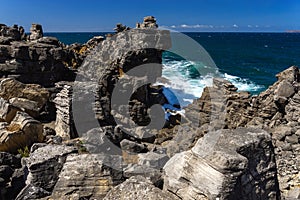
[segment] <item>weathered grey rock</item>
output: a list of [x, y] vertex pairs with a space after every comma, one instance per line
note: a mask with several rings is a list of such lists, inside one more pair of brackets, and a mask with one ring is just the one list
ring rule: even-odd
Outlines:
[[125, 31], [130, 29], [130, 28], [125, 26], [120, 23], [119, 23], [115, 26], [117, 27], [113, 29], [117, 32], [117, 33]]
[[[45, 194], [50, 195], [46, 192], [51, 192], [57, 181], [62, 168], [65, 162], [67, 155], [73, 153], [77, 152], [77, 149], [71, 146], [59, 145], [45, 145], [47, 146], [42, 145], [42, 146], [36, 149], [30, 153], [30, 157], [22, 160], [25, 166], [28, 175], [26, 180], [26, 184], [29, 185], [28, 189], [24, 189], [19, 195], [21, 197], [25, 197], [28, 195], [39, 195], [40, 190], [45, 191], [44, 195]], [[38, 193], [36, 194], [31, 194], [32, 190]]]
[[151, 199], [160, 200], [175, 200], [179, 199], [179, 198], [172, 194], [166, 191], [163, 191], [156, 187], [152, 185], [152, 183], [148, 180], [141, 176], [134, 176], [127, 180], [123, 183], [117, 186], [108, 192], [109, 193], [105, 196], [104, 200], [133, 200], [131, 199], [140, 200], [153, 200]]
[[124, 168], [123, 173], [124, 177], [127, 179], [133, 176], [142, 176], [147, 179], [151, 181], [153, 185], [154, 185], [157, 187], [162, 187], [163, 181], [163, 179], [161, 171], [158, 169], [153, 168], [146, 165], [131, 164]]
[[31, 184], [30, 184], [23, 188], [23, 189], [16, 198], [16, 200], [20, 200], [35, 199], [39, 199], [43, 197], [51, 195], [51, 193], [40, 187], [37, 187]]
[[[124, 107], [111, 105], [111, 100], [114, 87], [120, 79], [120, 85], [128, 88], [127, 92], [132, 90], [132, 98], [129, 103], [131, 116], [134, 122], [140, 125], [147, 125], [150, 121], [148, 110], [155, 102], [150, 98], [156, 92], [151, 92], [148, 84], [144, 84], [135, 91], [134, 87], [146, 81], [150, 80], [155, 82], [156, 78], [161, 76], [162, 67], [160, 64], [162, 61], [162, 52], [171, 46], [170, 36], [168, 31], [134, 29], [131, 30], [120, 32], [108, 38], [100, 43], [91, 53], [92, 56], [88, 56], [79, 71], [86, 79], [98, 81], [99, 86], [97, 89], [97, 96], [95, 104], [96, 110], [96, 115], [101, 125], [101, 126], [112, 125], [116, 125], [114, 117], [128, 125], [129, 119], [123, 116]], [[138, 77], [127, 74], [126, 73], [135, 67], [151, 63], [146, 70], [142, 70], [145, 76], [142, 74]], [[115, 116], [111, 116], [113, 112]]]
[[11, 98], [10, 100], [9, 98], [9, 103], [13, 106], [27, 113], [34, 118], [39, 116], [39, 112], [41, 108], [40, 107], [36, 101], [32, 101], [24, 98]]
[[15, 27], [11, 28], [4, 26], [3, 31], [5, 33], [0, 33], [0, 77], [7, 77], [14, 78], [24, 83], [36, 83], [45, 86], [53, 86], [55, 82], [62, 81], [75, 80], [75, 75], [74, 71], [68, 67], [72, 67], [76, 68], [81, 65], [82, 61], [86, 55], [79, 56], [71, 49], [67, 48], [55, 38], [51, 37], [42, 37], [42, 29], [40, 25], [33, 25], [32, 30], [31, 28], [32, 33], [28, 40], [23, 27]]
[[158, 169], [162, 169], [169, 159], [169, 157], [165, 154], [164, 153], [148, 152], [149, 153], [144, 153], [138, 154], [138, 164], [142, 165], [146, 165], [153, 168]]
[[37, 41], [38, 43], [42, 43], [56, 46], [60, 46], [60, 43], [58, 39], [54, 37], [41, 37], [43, 38], [39, 38]]
[[108, 155], [117, 155], [121, 156], [122, 155], [120, 147], [113, 143], [113, 139], [111, 137], [112, 133], [110, 127], [104, 127], [102, 128], [95, 128], [90, 130], [86, 133], [82, 135], [83, 143], [84, 147], [86, 147], [87, 151], [91, 153], [103, 154]]
[[6, 122], [10, 123], [13, 119], [15, 117], [16, 113], [18, 110], [18, 109], [7, 102], [7, 101], [0, 97], [0, 120]]
[[192, 150], [177, 154], [168, 161], [164, 168], [165, 174], [165, 179], [164, 190], [171, 191], [183, 199], [213, 199], [217, 198], [222, 199], [279, 199], [280, 195], [278, 186], [276, 170], [275, 157], [271, 141], [271, 137], [265, 131], [252, 129], [238, 129], [236, 130], [221, 130], [209, 133], [199, 140]]
[[131, 152], [136, 153], [145, 153], [147, 150], [146, 146], [142, 144], [137, 143], [126, 139], [125, 139], [121, 141], [120, 146], [123, 151]]
[[56, 86], [61, 89], [59, 93], [56, 96], [54, 100], [55, 105], [57, 110], [56, 111], [56, 115], [55, 130], [57, 135], [65, 139], [75, 138], [77, 135], [73, 119], [72, 110], [72, 86], [68, 85], [63, 85], [57, 84]]
[[281, 126], [275, 127], [273, 131], [272, 132], [272, 137], [277, 140], [282, 141], [284, 140], [286, 136], [292, 135], [292, 128], [288, 126], [282, 125]]
[[11, 124], [4, 126], [0, 131], [0, 151], [4, 151], [16, 153], [18, 149], [22, 149], [27, 146], [31, 146], [33, 143], [38, 142], [42, 142], [44, 137], [43, 136], [43, 128], [42, 124], [38, 121], [35, 120], [26, 113], [22, 112], [17, 112], [15, 117], [12, 121]]
[[149, 28], [156, 28], [159, 26], [156, 24], [156, 20], [155, 17], [151, 16], [148, 16], [144, 17], [143, 23], [139, 24], [141, 23], [137, 23], [136, 28], [140, 28], [144, 29]]
[[296, 199], [294, 200], [299, 199], [300, 199], [300, 187], [296, 187], [298, 188], [295, 188], [290, 191], [289, 192], [287, 196], [288, 199]]
[[288, 98], [292, 96], [295, 92], [295, 90], [292, 84], [285, 80], [283, 80], [283, 81], [279, 83], [276, 90], [275, 91], [275, 95], [280, 96], [278, 97], [283, 97]]
[[39, 24], [32, 24], [31, 28], [30, 29], [30, 33], [31, 33], [29, 37], [30, 40], [35, 40], [39, 39], [43, 37], [43, 30], [41, 25]]
[[62, 171], [59, 176], [59, 178], [55, 186], [51, 197], [54, 199], [72, 199], [77, 200], [85, 198], [96, 199], [102, 199], [106, 194], [112, 187], [117, 185], [123, 181], [123, 178], [121, 164], [121, 157], [117, 156], [110, 156], [98, 154], [83, 154], [79, 155], [69, 155], [63, 167]]

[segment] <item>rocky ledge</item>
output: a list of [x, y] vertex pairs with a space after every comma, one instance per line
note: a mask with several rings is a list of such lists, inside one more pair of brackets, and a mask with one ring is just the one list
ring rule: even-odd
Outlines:
[[[171, 39], [169, 31], [159, 30], [155, 17], [149, 16], [132, 29], [119, 23], [115, 29], [116, 33], [101, 37], [96, 37], [84, 44], [65, 45], [55, 38], [43, 37], [42, 25], [33, 24], [27, 37], [23, 28], [16, 25], [12, 27], [0, 24], [0, 138], [0, 199], [179, 199], [300, 199], [300, 109], [300, 75], [298, 67], [293, 66], [278, 74], [278, 81], [256, 97], [247, 92], [240, 91], [231, 83], [223, 79], [215, 78], [211, 87], [205, 87], [201, 97], [185, 108], [186, 116], [176, 112], [182, 108], [169, 97], [166, 88], [152, 84], [162, 75], [162, 53], [172, 47]], [[165, 112], [170, 114], [162, 125], [159, 114], [165, 116]], [[114, 99], [114, 89], [120, 87], [118, 99]], [[141, 67], [139, 72], [132, 74], [132, 70]], [[153, 112], [155, 104], [161, 105]], [[124, 105], [123, 96], [127, 100]]]

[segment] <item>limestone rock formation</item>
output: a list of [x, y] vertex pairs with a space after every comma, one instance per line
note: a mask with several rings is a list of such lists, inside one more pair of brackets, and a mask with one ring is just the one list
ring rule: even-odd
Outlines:
[[239, 91], [231, 82], [215, 77], [212, 86], [204, 89], [201, 97], [185, 108], [186, 116], [175, 115], [169, 116], [169, 110], [162, 106], [168, 105], [176, 111], [181, 109], [179, 103], [173, 102], [167, 97], [165, 87], [151, 85], [162, 73], [162, 53], [171, 47], [170, 32], [157, 29], [156, 19], [152, 16], [148, 16], [134, 30], [118, 23], [114, 33], [103, 37], [94, 37], [85, 44], [65, 45], [54, 37], [43, 37], [42, 27], [34, 24], [31, 29], [31, 36], [27, 37], [23, 27], [0, 25], [0, 106], [0, 150], [16, 153], [18, 149], [32, 146], [29, 157], [24, 159], [21, 167], [20, 158], [0, 151], [0, 199], [180, 199], [280, 199], [280, 194], [288, 199], [299, 198], [300, 174], [300, 113], [300, 75], [298, 67], [293, 66], [277, 75], [278, 81], [256, 97], [247, 92]]
[[30, 29], [30, 33], [31, 33], [29, 37], [30, 40], [35, 40], [39, 39], [43, 37], [43, 30], [41, 25], [39, 24], [32, 24], [31, 28]]
[[156, 28], [159, 26], [156, 24], [156, 20], [155, 17], [151, 16], [148, 16], [144, 17], [143, 23], [139, 24], [141, 23], [137, 23], [136, 28], [140, 28], [144, 29], [151, 28]]
[[[136, 29], [121, 32], [101, 42], [100, 44], [91, 55], [86, 58], [84, 63], [80, 70], [86, 79], [89, 79], [98, 81], [97, 94], [99, 96], [96, 101], [97, 116], [102, 126], [114, 124], [114, 119], [111, 113], [111, 100], [114, 87], [118, 82], [120, 80], [119, 84], [130, 86], [133, 86], [150, 80], [155, 82], [155, 77], [161, 77], [161, 66], [162, 52], [170, 47], [170, 42], [169, 33], [166, 31], [151, 30], [147, 31]], [[146, 114], [149, 107], [157, 102], [150, 101], [151, 94], [158, 92], [154, 88], [152, 93], [149, 84], [143, 84], [132, 97], [129, 104], [133, 111], [131, 118], [141, 120], [137, 123], [140, 125], [149, 123], [149, 116]], [[135, 77], [126, 73], [135, 67], [142, 66], [149, 63], [156, 63], [157, 66], [149, 65], [147, 71], [143, 70], [143, 73], [147, 73], [149, 79], [143, 79], [142, 75], [138, 75], [141, 77]]]
[[183, 199], [253, 199], [279, 199], [280, 195], [278, 185], [276, 174], [276, 169], [275, 156], [272, 145], [271, 136], [264, 131], [252, 129], [238, 129], [236, 130], [221, 130], [209, 133], [199, 140], [195, 146], [190, 150], [177, 154], [169, 160], [164, 169], [166, 175], [165, 180], [164, 189], [172, 192]]
[[9, 27], [3, 24], [0, 24], [0, 35], [2, 42], [0, 42], [0, 44], [8, 44], [13, 40], [22, 40], [20, 39], [25, 38], [24, 28], [20, 26], [19, 28], [18, 25], [14, 25], [11, 27]]
[[[18, 99], [11, 100], [9, 99], [15, 98], [21, 98], [36, 102], [37, 106], [36, 109], [40, 109], [45, 105], [49, 98], [49, 91], [39, 85], [33, 84], [24, 84], [11, 78], [5, 78], [0, 81], [0, 95], [3, 99], [12, 101], [10, 102], [13, 103], [15, 102], [17, 105], [17, 101], [18, 101], [20, 105], [20, 101], [22, 100]], [[19, 105], [22, 107], [24, 106]]]
[[56, 87], [61, 91], [55, 95], [57, 96], [55, 97], [54, 102], [56, 106], [56, 117], [55, 128], [56, 134], [66, 139], [75, 138], [77, 135], [72, 115], [72, 86], [65, 84], [62, 85], [58, 83], [57, 82]]
[[117, 156], [110, 156], [98, 154], [83, 154], [79, 155], [69, 155], [63, 167], [58, 180], [55, 186], [51, 197], [54, 199], [72, 199], [77, 200], [86, 198], [93, 199], [102, 199], [106, 194], [112, 187], [117, 185], [122, 182], [123, 178], [121, 164], [121, 158]]
[[43, 127], [41, 123], [39, 121], [35, 120], [26, 113], [22, 112], [17, 112], [14, 118], [11, 122], [10, 124], [2, 124], [0, 131], [0, 151], [11, 152], [16, 153], [18, 149], [22, 149], [27, 146], [28, 147], [32, 145], [33, 143], [38, 142], [42, 142], [44, 138], [43, 133]]
[[59, 177], [59, 175], [64, 164], [67, 156], [69, 154], [77, 152], [77, 149], [71, 146], [70, 147], [63, 145], [43, 145], [37, 149], [33, 148], [30, 154], [30, 157], [23, 160], [23, 164], [25, 165], [25, 170], [27, 175], [26, 182], [27, 187], [24, 188], [19, 194], [17, 199], [25, 199], [32, 196], [27, 195], [35, 195], [40, 198], [45, 196], [39, 194], [42, 190], [44, 195], [50, 195]]
[[163, 191], [158, 188], [152, 185], [152, 183], [148, 180], [141, 176], [134, 176], [127, 180], [123, 183], [117, 186], [108, 192], [109, 193], [105, 196], [104, 200], [131, 200], [133, 199], [138, 200], [142, 200], [146, 199], [148, 200], [152, 199], [161, 200], [175, 200], [179, 199], [179, 198], [172, 194], [166, 191]]
[[77, 58], [75, 53], [57, 40], [56, 38], [47, 37], [43, 38], [42, 29], [40, 25], [32, 25], [30, 39], [28, 42], [23, 28], [15, 26], [11, 28], [5, 26], [1, 26], [0, 43], [0, 77], [8, 77], [15, 78], [24, 83], [37, 83], [46, 86], [53, 86], [55, 82], [65, 80], [74, 80], [74, 71], [69, 67], [72, 66], [77, 67], [81, 65], [82, 59]]

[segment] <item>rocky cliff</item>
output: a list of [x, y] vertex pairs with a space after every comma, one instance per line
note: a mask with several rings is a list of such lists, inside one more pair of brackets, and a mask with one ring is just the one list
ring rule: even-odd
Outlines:
[[[293, 66], [277, 75], [278, 81], [256, 97], [247, 92], [239, 91], [232, 83], [215, 77], [212, 87], [205, 87], [201, 97], [185, 108], [187, 115], [181, 115], [176, 112], [182, 108], [167, 97], [164, 86], [152, 85], [162, 73], [162, 53], [172, 45], [169, 31], [159, 30], [155, 18], [149, 15], [133, 29], [119, 23], [115, 29], [116, 33], [101, 37], [96, 37], [84, 44], [64, 45], [55, 38], [43, 37], [42, 27], [37, 24], [32, 24], [31, 33], [28, 37], [22, 27], [0, 25], [0, 72], [2, 77], [0, 86], [0, 199], [208, 199], [296, 199], [300, 197], [300, 154], [299, 114], [300, 94], [299, 88], [300, 76], [298, 67]], [[171, 117], [165, 118], [167, 112]], [[161, 108], [167, 104], [168, 108]]]

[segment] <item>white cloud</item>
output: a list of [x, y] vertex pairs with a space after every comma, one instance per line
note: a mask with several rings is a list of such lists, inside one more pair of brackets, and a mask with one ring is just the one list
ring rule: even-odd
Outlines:
[[214, 26], [212, 25], [207, 25], [199, 24], [191, 25], [183, 24], [177, 27], [184, 28], [189, 28], [193, 29], [194, 27], [194, 29], [201, 28], [214, 28]]
[[239, 26], [236, 24], [233, 25], [234, 28], [238, 28]]
[[248, 28], [252, 28], [252, 25], [248, 25]]
[[171, 28], [176, 28], [176, 26], [174, 25], [172, 25]]
[[185, 24], [183, 24], [179, 26], [182, 28], [189, 28], [191, 27]]

